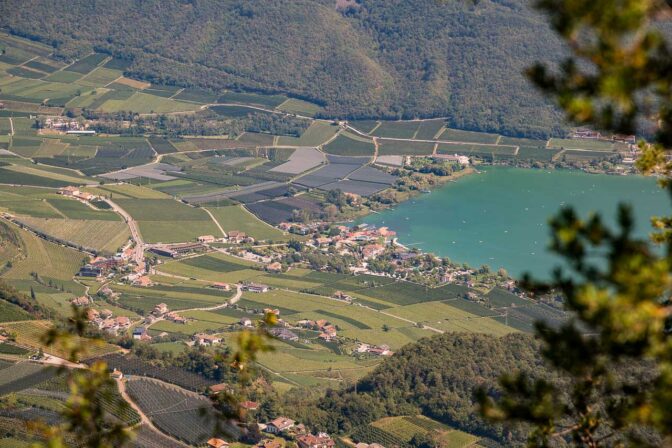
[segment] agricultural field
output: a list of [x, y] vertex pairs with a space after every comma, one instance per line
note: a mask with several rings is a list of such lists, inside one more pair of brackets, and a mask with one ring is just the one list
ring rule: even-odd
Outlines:
[[225, 231], [238, 230], [244, 232], [257, 240], [267, 240], [280, 241], [290, 239], [290, 236], [262, 221], [241, 206], [228, 206], [224, 207], [209, 207], [207, 208], [212, 214]]
[[[146, 315], [153, 309], [156, 304], [165, 303], [172, 310], [211, 307], [219, 305], [227, 301], [230, 295], [212, 289], [198, 288], [191, 289], [186, 291], [178, 287], [174, 287], [159, 285], [148, 288], [139, 288], [121, 284], [119, 285], [111, 285], [113, 290], [121, 294], [118, 301], [120, 306], [136, 311], [140, 314]], [[170, 272], [169, 265], [162, 265], [160, 271]]]
[[343, 132], [334, 140], [323, 147], [324, 151], [331, 154], [346, 156], [371, 156], [374, 154], [375, 148], [373, 141], [348, 132]]
[[44, 281], [53, 280], [59, 282], [70, 281], [72, 277], [80, 268], [84, 255], [74, 250], [43, 240], [32, 234], [23, 230], [17, 229], [17, 233], [20, 237], [25, 251], [19, 260], [13, 263], [13, 267], [3, 275], [4, 278], [15, 280], [26, 280], [32, 278], [31, 273], [37, 273]]
[[[399, 317], [416, 321], [426, 326], [439, 329], [443, 331], [468, 332], [476, 332], [496, 335], [500, 336], [513, 332], [513, 329], [489, 317], [480, 316], [467, 312], [443, 302], [426, 302], [412, 305], [397, 307], [386, 311], [390, 314]], [[490, 316], [495, 317], [501, 314], [494, 312]]]
[[406, 139], [413, 139], [421, 123], [417, 121], [382, 121], [380, 125], [371, 134], [378, 137]]
[[180, 101], [140, 92], [136, 92], [127, 99], [121, 100], [110, 99], [104, 102], [99, 108], [104, 112], [111, 113], [131, 110], [138, 113], [165, 113], [191, 111], [199, 109], [198, 105], [193, 103]]
[[444, 126], [444, 120], [422, 120], [414, 137], [414, 138], [420, 140], [436, 140], [441, 133]]
[[270, 134], [257, 133], [249, 132], [245, 132], [237, 138], [238, 142], [248, 145], [248, 144], [252, 144], [256, 146], [272, 146], [274, 141], [274, 135]]
[[555, 157], [569, 162], [574, 161], [582, 161], [599, 160], [608, 158], [617, 155], [616, 153], [610, 151], [592, 150], [576, 150], [564, 149]]
[[[32, 321], [27, 321], [3, 324], [5, 329], [16, 334], [16, 342], [18, 345], [25, 346], [35, 349], [42, 349], [45, 353], [54, 355], [60, 357], [68, 357], [68, 352], [62, 348], [57, 346], [47, 346], [43, 343], [42, 338], [47, 331], [54, 325], [50, 321], [40, 320], [41, 321], [34, 320]], [[118, 351], [119, 347], [102, 342], [89, 339], [81, 340], [85, 350], [82, 360]]]
[[278, 109], [287, 112], [305, 116], [313, 117], [319, 113], [323, 110], [319, 105], [307, 101], [291, 98], [276, 107]]
[[169, 196], [153, 189], [141, 186], [123, 183], [125, 184], [109, 184], [85, 190], [94, 194], [111, 197], [112, 200], [123, 199], [169, 199]]
[[384, 443], [388, 446], [394, 446], [407, 447], [412, 438], [417, 435], [428, 436], [435, 440], [438, 447], [453, 448], [462, 448], [472, 446], [478, 441], [479, 437], [457, 430], [423, 416], [402, 416], [398, 417], [387, 417], [376, 421], [368, 425], [355, 429], [352, 434], [353, 440], [371, 443], [374, 438], [380, 443]]
[[292, 174], [299, 174], [316, 167], [325, 162], [325, 156], [315, 148], [298, 148], [291, 153], [288, 160], [284, 163], [271, 169], [270, 171]]
[[[133, 378], [127, 382], [127, 390], [134, 401], [151, 420], [154, 425], [167, 434], [192, 445], [200, 445], [209, 439], [214, 431], [214, 423], [211, 418], [215, 417], [215, 412], [207, 398], [178, 389], [172, 386], [163, 384], [151, 379]], [[204, 418], [203, 412], [209, 415], [210, 419]]]
[[202, 235], [217, 235], [221, 233], [208, 214], [203, 210], [189, 206], [171, 199], [115, 199], [115, 201], [139, 223], [140, 231], [147, 242], [154, 243], [160, 242], [167, 243], [174, 242], [191, 241]]
[[47, 202], [66, 218], [74, 220], [90, 220], [105, 221], [120, 222], [121, 218], [116, 213], [109, 211], [95, 209], [75, 199], [61, 198], [56, 199], [47, 199]]
[[469, 131], [453, 129], [445, 129], [441, 134], [438, 139], [443, 141], [460, 142], [485, 143], [493, 144], [498, 143], [499, 135], [480, 132]]
[[429, 142], [408, 141], [394, 140], [386, 140], [378, 139], [379, 147], [379, 155], [430, 155], [434, 152], [435, 143]]
[[171, 98], [176, 100], [196, 103], [201, 104], [213, 103], [217, 100], [217, 95], [211, 92], [198, 89], [187, 88], [178, 90]]
[[171, 365], [155, 365], [136, 357], [132, 355], [113, 354], [86, 361], [90, 363], [100, 359], [106, 362], [110, 369], [117, 368], [130, 375], [144, 377], [155, 378], [168, 383], [174, 384], [191, 391], [199, 392], [216, 383], [215, 381], [207, 379], [202, 376]]
[[5, 395], [12, 392], [17, 392], [43, 382], [51, 378], [56, 375], [56, 369], [27, 361], [22, 361], [0, 370], [0, 395]]
[[104, 220], [58, 219], [23, 217], [21, 221], [34, 229], [59, 239], [71, 242], [78, 245], [108, 254], [113, 254], [128, 241], [130, 234], [128, 227], [123, 221]]
[[592, 139], [569, 139], [551, 138], [548, 143], [548, 147], [568, 149], [577, 149], [597, 151], [612, 151], [616, 148], [614, 142]]
[[165, 154], [177, 152], [177, 148], [172, 145], [168, 139], [157, 137], [152, 137], [148, 139], [149, 143], [155, 151], [159, 154]]
[[262, 95], [253, 93], [249, 93], [230, 91], [228, 91], [219, 96], [216, 101], [219, 103], [230, 103], [247, 104], [259, 106], [270, 109], [273, 109], [279, 106], [288, 100], [288, 98], [282, 95]]
[[491, 155], [498, 156], [507, 156], [511, 157], [517, 155], [517, 150], [516, 146], [498, 145], [470, 144], [466, 143], [439, 143], [437, 149], [437, 153], [442, 154], [455, 154], [485, 156]]
[[339, 128], [338, 126], [330, 123], [315, 121], [310, 126], [299, 138], [293, 137], [281, 136], [278, 140], [278, 145], [281, 146], [285, 145], [296, 146], [317, 147], [327, 142], [338, 132]]
[[361, 132], [362, 133], [369, 134], [381, 124], [381, 122], [374, 120], [354, 120], [348, 122], [348, 125]]
[[21, 308], [15, 305], [5, 301], [0, 301], [0, 322], [5, 322], [20, 321], [31, 320], [34, 318]]

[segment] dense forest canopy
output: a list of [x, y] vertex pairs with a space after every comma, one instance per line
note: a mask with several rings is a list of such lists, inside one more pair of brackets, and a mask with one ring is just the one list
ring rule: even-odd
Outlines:
[[555, 60], [563, 53], [559, 42], [541, 16], [530, 8], [527, 0], [449, 1], [438, 7], [436, 0], [361, 0], [348, 2], [332, 0], [128, 0], [100, 1], [78, 0], [7, 0], [0, 4], [0, 28], [54, 45], [58, 56], [71, 60], [95, 50], [107, 52], [132, 61], [127, 73], [153, 82], [202, 87], [217, 90], [228, 88], [284, 93], [318, 102], [329, 116], [352, 117], [401, 118], [445, 116], [453, 127], [539, 137], [561, 129], [561, 116], [526, 80], [521, 71], [538, 59]]
[[487, 335], [450, 333], [420, 340], [405, 347], [358, 382], [357, 386], [338, 391], [330, 391], [322, 398], [308, 404], [295, 403], [291, 397], [285, 397], [287, 410], [316, 428], [334, 433], [349, 433], [356, 428], [386, 416], [422, 414], [463, 430], [483, 436], [508, 446], [518, 446], [523, 444], [527, 434], [520, 428], [489, 424], [478, 415], [474, 391], [481, 386], [493, 392], [498, 390], [498, 379], [506, 373], [522, 370], [536, 377], [547, 377], [548, 373], [540, 356], [538, 343], [530, 335], [514, 334], [499, 338]]

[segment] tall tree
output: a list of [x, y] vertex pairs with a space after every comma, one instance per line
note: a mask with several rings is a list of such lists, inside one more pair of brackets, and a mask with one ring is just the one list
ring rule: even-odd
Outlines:
[[[538, 292], [560, 291], [575, 319], [556, 330], [537, 323], [537, 334], [543, 342], [542, 355], [562, 379], [560, 383], [532, 379], [522, 374], [505, 376], [502, 380], [504, 394], [496, 398], [486, 390], [479, 391], [483, 414], [495, 420], [516, 420], [531, 423], [533, 427], [529, 441], [531, 446], [550, 446], [559, 442], [588, 447], [672, 445], [672, 339], [669, 334], [672, 311], [669, 293], [672, 282], [672, 218], [652, 218], [656, 230], [652, 242], [634, 239], [632, 213], [628, 206], [619, 207], [617, 231], [609, 228], [598, 215], [583, 220], [570, 208], [564, 209], [551, 220], [552, 240], [551, 250], [563, 257], [572, 271], [569, 275], [558, 267], [551, 283], [543, 284], [525, 278], [525, 285]], [[645, 122], [653, 123], [657, 128], [655, 141], [650, 144], [640, 142], [641, 155], [638, 165], [643, 172], [661, 174], [660, 184], [672, 194], [670, 179], [672, 167], [666, 156], [672, 140], [672, 57], [659, 22], [672, 12], [663, 0], [538, 0], [536, 4], [549, 18], [553, 27], [569, 46], [571, 54], [555, 73], [542, 63], [528, 70], [529, 79], [557, 103], [572, 122], [616, 133], [633, 133]], [[645, 365], [653, 369], [651, 375], [642, 375], [639, 368]], [[664, 250], [656, 250], [653, 244], [660, 244]], [[646, 438], [655, 432], [657, 437]]]

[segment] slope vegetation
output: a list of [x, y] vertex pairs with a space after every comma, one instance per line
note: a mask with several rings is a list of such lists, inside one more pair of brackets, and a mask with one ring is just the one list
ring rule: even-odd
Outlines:
[[538, 59], [548, 60], [561, 56], [560, 45], [541, 18], [527, 6], [527, 0], [484, 0], [480, 2], [447, 2], [439, 4], [433, 0], [362, 0], [339, 11], [334, 0], [254, 0], [192, 1], [174, 0], [150, 1], [121, 0], [94, 4], [85, 0], [7, 0], [0, 5], [0, 28], [56, 46], [56, 55], [66, 60], [82, 59], [93, 50], [107, 52], [125, 60], [126, 74], [156, 83], [206, 88], [219, 92], [224, 88], [255, 90], [270, 93], [284, 93], [316, 102], [325, 108], [323, 115], [385, 118], [447, 116], [452, 127], [541, 136], [557, 127], [559, 115], [527, 84], [520, 71]]

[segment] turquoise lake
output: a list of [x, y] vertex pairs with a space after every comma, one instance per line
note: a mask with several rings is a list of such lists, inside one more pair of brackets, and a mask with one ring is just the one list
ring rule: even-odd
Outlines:
[[600, 212], [607, 222], [614, 223], [618, 202], [625, 202], [633, 206], [637, 218], [636, 233], [644, 238], [651, 231], [649, 217], [671, 213], [670, 202], [666, 194], [656, 186], [655, 179], [638, 176], [615, 176], [586, 174], [582, 172], [558, 170], [552, 171], [498, 167], [487, 167], [478, 174], [467, 176], [428, 194], [418, 196], [390, 210], [368, 216], [360, 221], [379, 226], [388, 226], [397, 232], [400, 243], [450, 258], [453, 262], [466, 263], [475, 267], [486, 264], [495, 269], [502, 267], [515, 277], [527, 271], [541, 278], [548, 278], [552, 269], [562, 261], [547, 250], [550, 239], [548, 219], [564, 205], [571, 205], [584, 216], [591, 212]]

